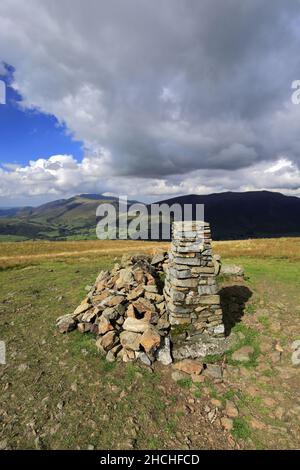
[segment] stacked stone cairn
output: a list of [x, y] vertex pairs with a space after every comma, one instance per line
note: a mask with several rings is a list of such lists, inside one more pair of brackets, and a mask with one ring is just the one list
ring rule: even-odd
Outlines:
[[95, 333], [97, 349], [110, 361], [121, 360], [125, 362], [138, 360], [149, 366], [156, 360], [168, 365], [174, 360], [191, 360], [211, 354], [223, 352], [225, 346], [222, 313], [216, 280], [216, 276], [220, 270], [220, 257], [213, 257], [211, 245], [211, 234], [209, 224], [200, 221], [190, 222], [174, 222], [172, 243], [169, 253], [158, 252], [152, 258], [145, 255], [123, 256], [121, 262], [114, 265], [112, 271], [102, 271], [89, 291], [86, 297], [73, 313], [57, 318], [57, 328], [62, 334], [76, 329], [82, 333]]
[[96, 337], [96, 345], [99, 351], [106, 356], [107, 361], [122, 360], [126, 362], [138, 360], [149, 366], [155, 359], [166, 365], [172, 362], [170, 351], [169, 326], [162, 289], [161, 275], [166, 258], [166, 253], [158, 253], [152, 258], [144, 255], [124, 256], [120, 264], [116, 264], [111, 271], [102, 271], [91, 288], [87, 296], [72, 314], [62, 316], [57, 319], [57, 326], [61, 334], [76, 329], [82, 333], [94, 333]]
[[211, 233], [209, 224], [202, 221], [187, 221], [185, 222], [173, 222], [173, 228], [171, 248], [169, 252], [169, 262], [165, 269], [166, 273], [164, 292], [169, 321], [172, 326], [171, 333], [171, 338], [173, 345], [173, 355], [174, 359], [193, 358], [222, 351], [224, 328], [216, 278], [220, 268], [220, 257], [213, 257], [211, 242]]

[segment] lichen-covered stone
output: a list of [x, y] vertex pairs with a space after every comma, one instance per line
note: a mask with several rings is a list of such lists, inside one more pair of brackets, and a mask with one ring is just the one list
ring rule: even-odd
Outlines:
[[58, 318], [56, 324], [58, 329], [60, 333], [66, 333], [71, 331], [75, 329], [77, 324], [76, 318], [75, 320], [73, 316], [74, 315], [65, 315], [63, 316]]
[[127, 317], [123, 324], [123, 328], [124, 330], [133, 332], [137, 333], [141, 333], [145, 331], [149, 326], [149, 322], [148, 321], [136, 319], [137, 318]]
[[140, 343], [142, 335], [140, 333], [136, 333], [127, 331], [123, 331], [120, 335], [120, 341], [123, 348], [132, 350], [137, 351], [140, 349]]

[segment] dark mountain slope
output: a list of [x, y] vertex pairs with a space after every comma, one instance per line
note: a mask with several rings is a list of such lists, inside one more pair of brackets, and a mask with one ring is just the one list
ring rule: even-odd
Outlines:
[[300, 199], [296, 197], [286, 196], [279, 193], [264, 191], [255, 191], [251, 192], [239, 193], [230, 192], [205, 195], [187, 195], [158, 202], [165, 203], [170, 206], [175, 203], [179, 203], [183, 208], [183, 204], [191, 204], [195, 207], [196, 204], [204, 204], [204, 208], [205, 220], [211, 223], [214, 239], [234, 239], [241, 238], [281, 236], [288, 235], [300, 235]]

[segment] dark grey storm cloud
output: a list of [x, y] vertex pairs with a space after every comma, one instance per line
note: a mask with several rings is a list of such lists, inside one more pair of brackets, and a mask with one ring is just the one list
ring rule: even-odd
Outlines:
[[171, 179], [169, 175], [184, 175], [196, 170], [233, 171], [284, 158], [296, 165], [300, 163], [300, 108], [291, 103], [291, 82], [300, 77], [300, 5], [298, 0], [164, 0], [160, 1], [138, 0], [63, 0], [23, 1], [2, 0], [0, 6], [0, 58], [16, 67], [16, 84], [24, 99], [24, 107], [36, 107], [59, 118], [77, 138], [83, 141], [90, 156], [98, 153], [96, 168], [101, 167], [101, 175]]

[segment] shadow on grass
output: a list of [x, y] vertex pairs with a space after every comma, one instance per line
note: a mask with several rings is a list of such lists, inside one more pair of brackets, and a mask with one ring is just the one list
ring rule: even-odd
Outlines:
[[232, 286], [224, 287], [219, 291], [220, 297], [221, 305], [223, 312], [223, 320], [225, 328], [225, 336], [228, 336], [235, 325], [240, 322], [243, 316], [247, 301], [252, 297], [252, 291], [248, 287], [240, 285], [236, 285]]

